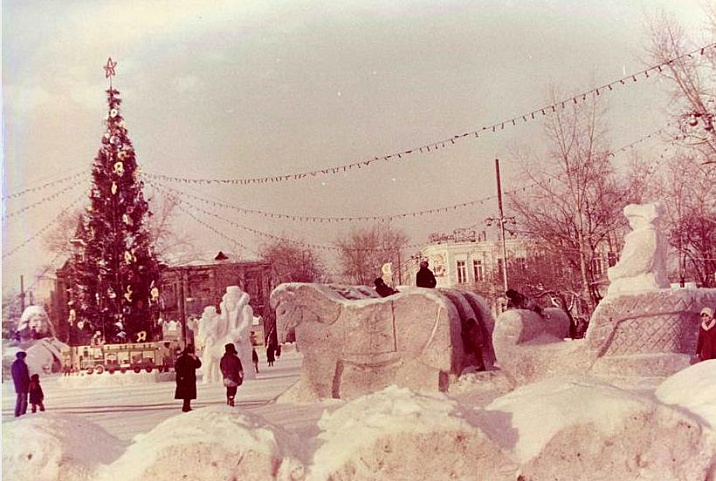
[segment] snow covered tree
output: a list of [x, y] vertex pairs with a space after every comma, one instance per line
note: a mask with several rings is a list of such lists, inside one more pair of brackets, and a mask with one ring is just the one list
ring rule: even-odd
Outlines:
[[[152, 250], [152, 239], [144, 224], [150, 212], [142, 191], [143, 183], [140, 179], [134, 150], [121, 114], [119, 92], [110, 85], [107, 91], [108, 113], [102, 143], [93, 165], [90, 204], [83, 218], [78, 224], [74, 244], [77, 252], [72, 267], [73, 286], [70, 291], [70, 320], [80, 332], [98, 334], [106, 342], [117, 342], [151, 340], [156, 323], [159, 275], [158, 261]], [[86, 340], [86, 336], [79, 335], [76, 339]]]

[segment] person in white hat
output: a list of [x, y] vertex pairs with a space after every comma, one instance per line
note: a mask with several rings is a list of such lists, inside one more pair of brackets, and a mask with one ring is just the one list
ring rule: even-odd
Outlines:
[[714, 319], [714, 313], [712, 308], [708, 307], [704, 307], [700, 314], [701, 322], [697, 344], [696, 353], [700, 360], [716, 359], [716, 319]]

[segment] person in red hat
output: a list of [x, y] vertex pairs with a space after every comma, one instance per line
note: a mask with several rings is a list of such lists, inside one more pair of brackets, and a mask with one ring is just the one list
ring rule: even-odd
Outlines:
[[696, 353], [700, 360], [716, 359], [716, 319], [714, 319], [714, 313], [712, 308], [708, 307], [704, 307], [700, 314], [701, 322], [697, 344]]

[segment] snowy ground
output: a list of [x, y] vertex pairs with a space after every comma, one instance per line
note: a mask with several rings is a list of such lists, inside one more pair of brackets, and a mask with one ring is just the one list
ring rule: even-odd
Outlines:
[[[99, 425], [115, 437], [128, 442], [137, 434], [147, 432], [166, 419], [181, 413], [181, 401], [174, 399], [174, 381], [128, 384], [106, 386], [109, 375], [104, 373], [101, 378], [89, 376], [85, 379], [68, 380], [59, 375], [41, 376], [47, 413], [74, 414]], [[275, 407], [265, 408], [298, 379], [302, 358], [297, 352], [286, 353], [270, 368], [263, 362], [256, 380], [245, 383], [238, 391], [236, 405], [248, 410], [257, 411], [270, 418], [276, 413], [277, 421], [282, 422], [280, 410]], [[207, 385], [197, 382], [198, 396], [192, 404], [194, 409], [225, 404], [225, 388], [221, 385]], [[3, 386], [2, 409], [2, 424], [14, 421], [15, 392], [12, 382], [4, 382]], [[113, 376], [122, 376], [118, 372]], [[129, 373], [125, 376], [134, 376]]]
[[140, 382], [118, 386], [87, 386], [88, 379], [43, 378], [48, 411], [14, 419], [12, 383], [3, 384], [3, 479], [53, 481], [245, 480], [337, 481], [342, 480], [532, 480], [716, 480], [716, 360], [697, 364], [648, 389], [625, 390], [590, 379], [552, 379], [509, 391], [506, 379], [496, 372], [465, 375], [449, 394], [418, 394], [394, 387], [347, 402], [334, 400], [308, 404], [288, 403], [279, 398], [298, 378], [302, 356], [288, 349], [272, 368], [262, 367], [262, 373], [239, 389], [236, 408], [225, 407], [223, 386], [199, 384], [193, 413], [180, 413], [180, 402], [173, 399], [174, 382]]

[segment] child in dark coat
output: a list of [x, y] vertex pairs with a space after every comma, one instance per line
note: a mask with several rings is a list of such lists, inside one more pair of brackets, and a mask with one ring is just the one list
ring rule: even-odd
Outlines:
[[40, 384], [39, 375], [34, 373], [30, 378], [29, 391], [29, 401], [32, 407], [30, 412], [35, 413], [37, 410], [38, 405], [41, 411], [45, 412], [44, 399], [44, 394]]

